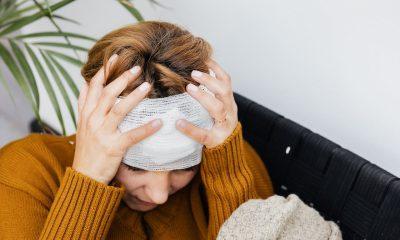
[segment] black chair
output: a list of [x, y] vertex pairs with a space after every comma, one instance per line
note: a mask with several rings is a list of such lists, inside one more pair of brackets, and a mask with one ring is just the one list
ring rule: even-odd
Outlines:
[[400, 240], [400, 179], [352, 152], [269, 109], [237, 93], [233, 93], [239, 110], [239, 120], [242, 124], [244, 137], [256, 150], [263, 160], [269, 171], [276, 193], [285, 196], [291, 193], [295, 193], [306, 203], [318, 210], [325, 219], [335, 221], [339, 226], [345, 239], [392, 240]]

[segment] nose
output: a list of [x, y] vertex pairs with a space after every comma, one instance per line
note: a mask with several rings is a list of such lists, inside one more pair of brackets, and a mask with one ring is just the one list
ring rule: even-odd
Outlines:
[[151, 180], [146, 188], [148, 197], [149, 197], [152, 202], [157, 204], [161, 204], [165, 203], [168, 199], [169, 193], [170, 183], [169, 176], [168, 172], [154, 172], [153, 177], [152, 175]]

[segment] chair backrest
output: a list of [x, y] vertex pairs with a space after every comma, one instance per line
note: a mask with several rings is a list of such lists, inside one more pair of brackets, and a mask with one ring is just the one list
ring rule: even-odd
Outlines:
[[265, 163], [274, 185], [275, 192], [280, 195], [286, 196], [291, 193], [295, 193], [306, 203], [318, 210], [325, 219], [335, 221], [341, 229], [344, 239], [393, 240], [400, 240], [400, 180], [395, 176], [348, 150], [316, 133], [253, 101], [237, 93], [233, 93], [239, 110], [239, 120], [242, 124], [244, 137], [256, 150]]

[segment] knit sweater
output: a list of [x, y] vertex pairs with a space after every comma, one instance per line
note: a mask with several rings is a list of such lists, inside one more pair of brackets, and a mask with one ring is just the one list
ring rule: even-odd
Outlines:
[[235, 239], [258, 240], [262, 239], [277, 240], [342, 240], [342, 235], [340, 230], [335, 222], [325, 220], [317, 210], [307, 205], [295, 194], [290, 194], [287, 197], [274, 195], [266, 199], [252, 199], [240, 205], [225, 222], [220, 229], [217, 240], [231, 240]]
[[188, 185], [169, 197], [167, 202], [148, 212], [138, 212], [127, 207], [122, 198], [126, 190], [122, 184], [113, 182], [108, 185], [99, 182], [71, 168], [74, 155], [75, 134], [67, 136], [60, 136], [34, 133], [5, 145], [0, 151], [0, 239], [175, 239], [215, 239], [222, 224], [238, 206], [250, 199], [257, 198], [266, 198], [273, 195], [273, 189], [268, 172], [260, 158], [248, 142], [243, 139], [242, 126], [239, 121], [234, 131], [222, 144], [212, 148], [204, 148], [199, 171]]

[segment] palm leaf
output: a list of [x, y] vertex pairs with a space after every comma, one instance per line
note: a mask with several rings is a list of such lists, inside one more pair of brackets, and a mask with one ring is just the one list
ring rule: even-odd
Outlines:
[[135, 17], [137, 21], [142, 22], [140, 21], [144, 21], [144, 19], [140, 13], [133, 5], [130, 1], [126, 0], [118, 0], [119, 3]]
[[77, 99], [78, 99], [79, 95], [79, 91], [77, 86], [76, 85], [74, 81], [67, 71], [65, 69], [55, 58], [48, 54], [49, 58], [51, 59], [58, 70], [60, 72], [74, 94]]
[[8, 93], [15, 107], [17, 107], [15, 99], [12, 94], [11, 90], [7, 81], [1, 71], [0, 72], [0, 80], [2, 83], [4, 87]]
[[16, 7], [16, 2], [18, 1], [14, 0], [2, 0], [0, 6], [0, 15], [4, 15], [10, 12], [15, 11]]
[[45, 9], [44, 11], [40, 11], [34, 14], [25, 17], [19, 18], [19, 20], [15, 22], [0, 32], [0, 36], [3, 36], [10, 33], [20, 29], [25, 26], [47, 15], [50, 11], [54, 11], [76, 0], [64, 0], [52, 5], [51, 5], [49, 9]]
[[64, 43], [54, 42], [33, 42], [30, 44], [37, 45], [45, 46], [58, 47], [63, 48], [74, 49], [87, 52], [89, 49], [87, 48], [75, 45], [72, 45]]
[[55, 82], [66, 104], [68, 109], [74, 125], [76, 130], [76, 120], [74, 112], [73, 107], [70, 100], [67, 92], [61, 81], [61, 79], [52, 63], [49, 59], [45, 52], [42, 50], [40, 50], [40, 52], [48, 68], [53, 76]]
[[[0, 56], [6, 64], [15, 79], [28, 99], [29, 99], [40, 123], [39, 108], [39, 95], [34, 75], [32, 69], [36, 69], [50, 99], [52, 105], [62, 129], [63, 134], [65, 135], [65, 125], [55, 90], [51, 84], [56, 84], [67, 106], [76, 128], [76, 121], [71, 102], [68, 95], [65, 84], [67, 84], [74, 96], [79, 98], [79, 91], [68, 71], [62, 66], [61, 61], [68, 62], [78, 67], [82, 67], [83, 63], [80, 59], [78, 51], [88, 51], [88, 49], [71, 43], [70, 38], [76, 38], [95, 42], [97, 39], [71, 32], [64, 32], [58, 25], [55, 20], [67, 21], [76, 24], [80, 24], [73, 19], [70, 19], [63, 16], [54, 14], [55, 11], [75, 1], [76, 0], [61, 0], [54, 4], [50, 5], [49, 0], [44, 0], [43, 4], [36, 0], [32, 0], [34, 5], [30, 4], [22, 5], [29, 2], [29, 0], [8, 0], [7, 8], [0, 9], [0, 37], [3, 37], [20, 29], [44, 17], [48, 18], [57, 30], [53, 32], [42, 32], [19, 35], [10, 39], [9, 40], [13, 54], [12, 56], [5, 46], [0, 42]], [[71, 49], [75, 53], [75, 57], [54, 50], [46, 49], [39, 49], [42, 60], [35, 53], [29, 44], [24, 42], [24, 45], [34, 65], [30, 66], [22, 50], [15, 40], [21, 40], [33, 38], [40, 38], [44, 37], [61, 37], [65, 39], [66, 43], [40, 40], [31, 44], [38, 46], [44, 46]], [[144, 18], [130, 0], [118, 0], [118, 3], [124, 7], [138, 21], [144, 21]], [[9, 89], [6, 81], [2, 78], [3, 85]], [[159, 5], [156, 0], [148, 0], [154, 4]], [[51, 72], [46, 73], [44, 66]], [[48, 74], [51, 74], [53, 78], [49, 79]]]
[[84, 63], [80, 61], [80, 60], [65, 54], [58, 52], [53, 51], [51, 50], [47, 50], [48, 53], [52, 56], [54, 56], [58, 58], [63, 59], [63, 60], [71, 63], [79, 67], [82, 67]]
[[[53, 15], [52, 10], [51, 12], [50, 4], [48, 0], [45, 0], [46, 6], [49, 10], [49, 15]], [[34, 0], [33, 1], [37, 3], [37, 2], [38, 1]]]
[[22, 5], [31, 0], [22, 0], [20, 1], [16, 4], [16, 6], [17, 8]]
[[166, 9], [171, 9], [171, 8], [164, 5], [155, 0], [149, 0], [151, 4], [152, 3], [154, 5], [165, 8]]
[[53, 14], [53, 17], [67, 22], [73, 23], [77, 25], [82, 25], [77, 21], [72, 19], [59, 15]]
[[83, 35], [70, 32], [36, 32], [38, 33], [33, 33], [21, 35], [16, 36], [15, 39], [35, 38], [40, 37], [52, 37], [69, 36], [67, 37], [82, 39], [92, 41], [94, 42], [98, 40], [97, 39], [86, 36]]
[[[34, 5], [30, 5], [32, 6], [25, 7], [18, 10], [12, 11], [8, 13], [1, 16], [0, 19], [0, 23], [4, 23], [2, 22], [7, 21], [4, 25], [8, 25], [12, 23], [10, 20], [12, 20], [17, 17], [19, 17], [24, 13], [32, 10], [38, 8]], [[3, 25], [2, 26], [3, 28]]]
[[[59, 26], [55, 21], [54, 19], [53, 12], [49, 4], [48, 0], [45, 0], [47, 7], [48, 8], [43, 8], [43, 7], [37, 0], [33, 0], [33, 1], [37, 7], [38, 6], [41, 12], [45, 14], [50, 21], [57, 30], [59, 32], [63, 32], [61, 28]], [[64, 36], [65, 41], [66, 39], [67, 44], [72, 45], [72, 44], [68, 37], [66, 36]], [[78, 59], [79, 59], [79, 55], [77, 51], [78, 50], [73, 49], [74, 52], [77, 58]], [[48, 12], [48, 14], [45, 13]]]
[[58, 101], [56, 97], [56, 95], [48, 77], [44, 69], [39, 60], [36, 56], [34, 52], [30, 47], [29, 45], [25, 43], [25, 46], [35, 66], [44, 85], [49, 97], [57, 116], [59, 122], [62, 128], [62, 132], [64, 136], [66, 134], [65, 127], [63, 119]]
[[16, 80], [22, 91], [29, 101], [34, 111], [34, 113], [38, 120], [41, 122], [38, 109], [27, 82], [24, 78], [24, 75], [23, 75], [18, 67], [17, 63], [14, 59], [10, 53], [2, 43], [0, 43], [0, 55], [2, 58], [4, 62], [12, 74], [15, 80]]
[[20, 48], [14, 41], [10, 40], [9, 42], [16, 57], [22, 69], [25, 74], [26, 80], [27, 78], [29, 84], [36, 103], [37, 108], [39, 109], [40, 107], [40, 99], [37, 85], [35, 79], [34, 75], [29, 64], [26, 59], [26, 58]]

